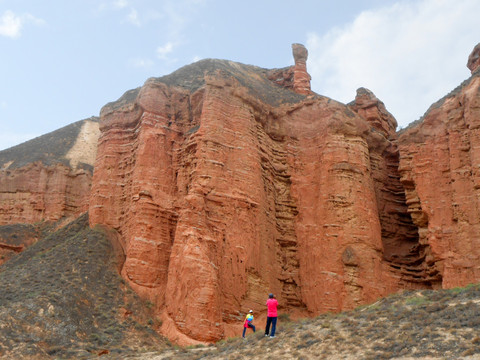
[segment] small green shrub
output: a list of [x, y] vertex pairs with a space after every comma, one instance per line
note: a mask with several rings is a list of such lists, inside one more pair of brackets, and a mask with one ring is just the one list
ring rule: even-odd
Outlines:
[[429, 303], [429, 300], [423, 296], [412, 296], [414, 297], [407, 298], [407, 300], [405, 302], [406, 305], [413, 306], [420, 306]]

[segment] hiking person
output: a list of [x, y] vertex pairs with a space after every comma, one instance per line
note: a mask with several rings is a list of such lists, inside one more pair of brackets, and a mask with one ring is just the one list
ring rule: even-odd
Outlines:
[[[275, 333], [277, 320], [277, 310], [278, 302], [274, 297], [273, 293], [269, 293], [269, 298], [266, 303], [267, 309], [267, 319], [265, 331], [265, 336], [269, 336], [270, 334], [270, 338], [274, 338], [275, 337]], [[270, 324], [272, 328], [270, 333]]]
[[248, 314], [246, 316], [244, 324], [244, 328], [243, 332], [242, 337], [245, 338], [245, 334], [248, 327], [252, 328], [254, 333], [255, 333], [256, 330], [255, 327], [252, 322], [253, 322], [254, 317], [253, 314], [253, 310], [250, 310]]

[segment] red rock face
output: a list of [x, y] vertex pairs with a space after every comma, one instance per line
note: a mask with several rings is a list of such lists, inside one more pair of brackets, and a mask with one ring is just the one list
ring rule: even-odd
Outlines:
[[[346, 105], [312, 93], [306, 68], [307, 50], [301, 45], [293, 44], [295, 67], [269, 70], [221, 60], [203, 60], [161, 78], [153, 78], [102, 109], [93, 181], [85, 154], [92, 141], [75, 141], [59, 162], [21, 160], [16, 166], [0, 152], [0, 224], [56, 220], [86, 211], [87, 198], [91, 225], [102, 224], [112, 229], [121, 274], [138, 294], [152, 302], [162, 323], [161, 332], [180, 344], [204, 343], [239, 334], [244, 314], [252, 308], [258, 320], [264, 320], [266, 294], [275, 293], [282, 311], [299, 317], [350, 309], [402, 289], [451, 287], [478, 281], [480, 250], [478, 191], [480, 187], [480, 79], [474, 50], [469, 60], [473, 76], [429, 109], [424, 119], [397, 135], [397, 122], [370, 90], [360, 88], [354, 102]], [[3, 239], [0, 232], [0, 256], [8, 257], [25, 246], [11, 237]], [[96, 132], [82, 127], [83, 135]]]
[[19, 169], [0, 171], [0, 225], [19, 223], [32, 223], [42, 221], [55, 221], [65, 217], [75, 217], [83, 212], [87, 211], [92, 174], [85, 170], [73, 170], [65, 165], [59, 164], [52, 166], [45, 166], [40, 163], [33, 163]]
[[0, 152], [0, 225], [22, 223], [30, 224], [41, 221], [55, 221], [65, 217], [75, 218], [88, 209], [88, 205], [93, 168], [96, 152], [96, 145], [99, 134], [98, 125], [98, 118], [93, 117], [72, 124], [65, 127], [22, 144]]
[[414, 222], [418, 226], [419, 242], [430, 247], [425, 261], [441, 275], [441, 287], [447, 288], [464, 285], [478, 281], [480, 274], [477, 264], [480, 258], [480, 218], [478, 201], [480, 184], [480, 151], [480, 77], [477, 71], [472, 77], [443, 99], [432, 105], [422, 120], [405, 130], [399, 138], [401, 180], [405, 188], [408, 208]]
[[[378, 122], [378, 126], [389, 134], [393, 133], [394, 119], [374, 111], [375, 116], [366, 114], [371, 107], [358, 105], [357, 114], [346, 106], [321, 96], [305, 97], [276, 85], [270, 79], [273, 72], [224, 61], [207, 60], [179, 70], [170, 76], [147, 81], [142, 88], [126, 93], [119, 101], [106, 105], [101, 111], [100, 136], [89, 212], [91, 225], [102, 224], [117, 229], [127, 255], [122, 274], [139, 294], [155, 303], [158, 315], [163, 321], [162, 332], [179, 343], [208, 342], [236, 334], [244, 313], [250, 308], [260, 315], [265, 311], [266, 293], [275, 292], [283, 310], [305, 316], [355, 307], [406, 286], [406, 280], [384, 258], [387, 247], [391, 258], [393, 245], [403, 243], [397, 238], [384, 243], [383, 232], [411, 233], [412, 222], [405, 224], [394, 213], [407, 208], [394, 208], [393, 203], [403, 200], [395, 194], [380, 201], [376, 198], [389, 175], [372, 177], [374, 159], [381, 158], [385, 148], [393, 147], [390, 138], [378, 139], [365, 117]], [[419, 240], [414, 236], [397, 254], [408, 253], [410, 243]], [[383, 168], [396, 165], [385, 159]], [[389, 208], [386, 215], [379, 205]]]
[[404, 188], [400, 181], [399, 164], [399, 153], [397, 145], [397, 136], [396, 132], [397, 122], [387, 110], [382, 102], [369, 90], [361, 88], [357, 90], [356, 101], [349, 106], [367, 121], [371, 130], [368, 138], [371, 173], [374, 184], [378, 215], [380, 221], [383, 250], [383, 258], [385, 262], [400, 280], [401, 286], [408, 288], [420, 288], [438, 286], [439, 276], [437, 270], [429, 267], [425, 261], [426, 255], [430, 250], [427, 243], [419, 244], [418, 228], [413, 222], [407, 208]]
[[351, 308], [370, 301], [394, 290], [397, 282], [381, 259], [383, 250], [377, 204], [375, 198], [375, 185], [371, 175], [368, 138], [369, 130], [366, 122], [343, 105], [324, 98], [315, 101], [308, 106], [304, 105], [284, 119], [289, 126], [288, 132], [294, 140], [289, 146], [292, 177], [291, 189], [298, 213], [295, 219], [295, 232], [298, 243], [299, 271], [302, 299], [311, 314]]

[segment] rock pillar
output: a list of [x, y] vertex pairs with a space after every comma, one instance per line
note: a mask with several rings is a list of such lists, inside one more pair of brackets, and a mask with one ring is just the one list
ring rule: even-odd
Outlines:
[[311, 94], [310, 82], [311, 78], [307, 72], [306, 65], [306, 61], [308, 57], [308, 52], [306, 48], [301, 44], [292, 44], [292, 50], [295, 62], [294, 71], [294, 91], [301, 94]]

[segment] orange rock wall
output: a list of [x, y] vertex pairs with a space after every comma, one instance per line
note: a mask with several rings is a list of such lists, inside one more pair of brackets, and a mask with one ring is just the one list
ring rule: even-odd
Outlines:
[[477, 72], [456, 90], [432, 106], [420, 122], [406, 129], [399, 138], [401, 180], [405, 188], [408, 208], [414, 222], [418, 226], [419, 242], [430, 246], [426, 262], [436, 269], [441, 276], [441, 287], [446, 288], [465, 285], [469, 283], [476, 282], [480, 279], [480, 269], [478, 265], [480, 258], [480, 215], [479, 211], [480, 167], [480, 76]]
[[[204, 343], [239, 334], [244, 314], [252, 308], [258, 320], [264, 320], [266, 294], [275, 293], [282, 311], [299, 317], [350, 309], [402, 289], [455, 287], [478, 281], [480, 252], [479, 198], [480, 180], [480, 96], [479, 49], [478, 45], [467, 62], [473, 76], [429, 109], [424, 118], [397, 135], [395, 119], [369, 89], [359, 88], [354, 102], [345, 105], [311, 92], [306, 63], [308, 52], [301, 44], [292, 45], [295, 67], [269, 70], [221, 60], [204, 60], [160, 79], [153, 78], [102, 109], [94, 176], [87, 170], [75, 169], [79, 163], [92, 164], [98, 133], [97, 121], [89, 121], [77, 134], [77, 141], [63, 157], [73, 165], [44, 165], [40, 160], [9, 170], [13, 160], [4, 163], [0, 175], [0, 225], [37, 222], [77, 216], [88, 209], [91, 225], [101, 224], [115, 230], [112, 236], [118, 239], [121, 274], [138, 294], [152, 302], [162, 323], [161, 332], [180, 344]], [[9, 235], [0, 238], [0, 257], [5, 259], [37, 240], [34, 231], [22, 243]], [[52, 158], [59, 155], [51, 151], [42, 152]], [[50, 144], [54, 134], [40, 144]]]
[[252, 309], [261, 316], [265, 310], [266, 293], [274, 292], [284, 310], [303, 316], [351, 308], [374, 300], [399, 288], [400, 278], [383, 259], [382, 230], [371, 164], [372, 156], [382, 156], [372, 151], [372, 132], [366, 120], [342, 104], [320, 96], [309, 97], [298, 103], [273, 106], [259, 100], [234, 78], [219, 72], [205, 76], [205, 85], [192, 93], [184, 89], [167, 85], [154, 79], [102, 109], [100, 127], [102, 133], [99, 142], [89, 213], [91, 225], [102, 224], [118, 230], [127, 257], [121, 273], [139, 294], [153, 302], [163, 323], [162, 332], [179, 343], [208, 342], [236, 334], [245, 312]]
[[[261, 166], [258, 137], [263, 137], [268, 146], [268, 139], [248, 109], [237, 97], [224, 94], [229, 85], [212, 78], [204, 91], [189, 95], [167, 88], [161, 84], [148, 84], [138, 93], [137, 105], [127, 109], [103, 110], [101, 127], [103, 134], [100, 138], [90, 211], [91, 223], [108, 225], [118, 230], [125, 242], [126, 258], [123, 274], [139, 292], [156, 303], [160, 314], [165, 307], [165, 327], [172, 320], [180, 333], [199, 340], [210, 341], [224, 336], [224, 323], [239, 322], [242, 307], [260, 307], [270, 286], [280, 289], [280, 281], [275, 278], [280, 271], [276, 259], [275, 240], [276, 224], [272, 217], [275, 206], [272, 194], [272, 184], [264, 184], [267, 175]], [[187, 106], [183, 110], [178, 108], [173, 123], [171, 107], [183, 98]], [[260, 275], [257, 269], [265, 269]], [[141, 105], [142, 111], [134, 110]]]
[[16, 169], [0, 171], [0, 225], [20, 223], [33, 223], [41, 221], [55, 221], [65, 217], [75, 217], [88, 209], [90, 186], [92, 177], [91, 173], [85, 170], [74, 170], [62, 164], [46, 166], [38, 162]]
[[299, 269], [302, 298], [310, 312], [314, 314], [321, 312], [349, 309], [373, 300], [395, 290], [397, 281], [391, 274], [382, 260], [383, 247], [374, 184], [371, 174], [369, 147], [367, 140], [369, 130], [365, 121], [351, 112], [343, 105], [325, 98], [310, 105], [301, 108], [286, 119], [289, 126], [288, 133], [292, 133], [296, 140], [289, 148], [292, 153], [290, 159], [292, 170], [292, 192], [297, 204], [296, 233], [299, 244]]
[[395, 276], [400, 278], [400, 286], [407, 288], [428, 288], [436, 285], [439, 280], [438, 272], [428, 266], [425, 261], [426, 253], [430, 250], [428, 244], [420, 244], [417, 226], [413, 222], [407, 208], [404, 188], [400, 180], [399, 165], [399, 153], [397, 144], [396, 121], [392, 115], [387, 111], [383, 103], [368, 89], [359, 88], [354, 102], [348, 106], [368, 122], [370, 129], [368, 139], [371, 174], [374, 184], [378, 215], [381, 227], [381, 234], [383, 249], [383, 259]]

